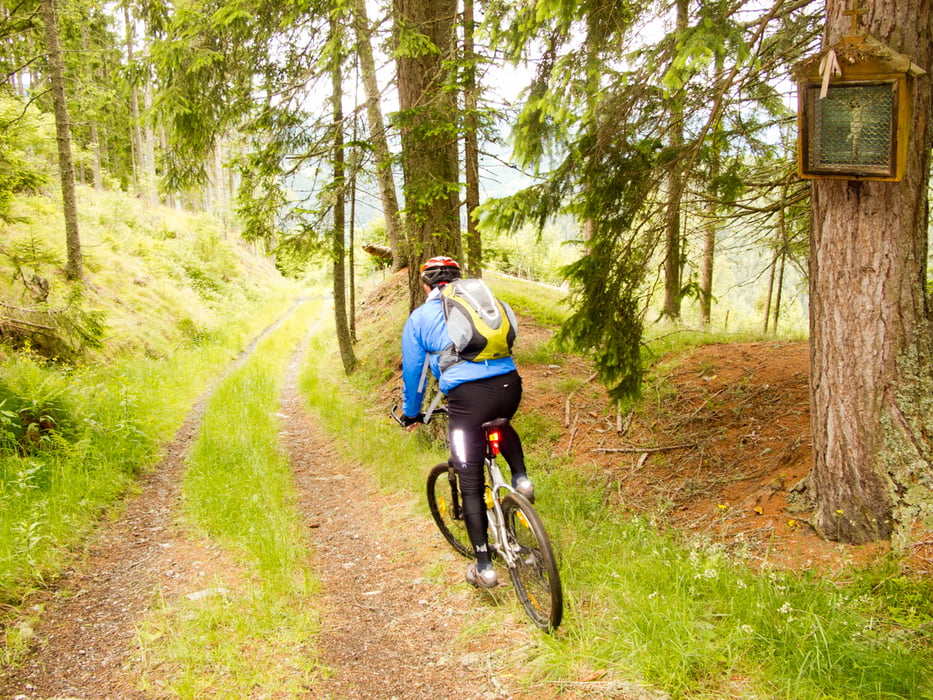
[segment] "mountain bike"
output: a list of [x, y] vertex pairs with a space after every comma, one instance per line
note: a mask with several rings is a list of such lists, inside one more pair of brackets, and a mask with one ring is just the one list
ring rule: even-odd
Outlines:
[[[563, 612], [562, 588], [556, 558], [541, 518], [529, 500], [515, 490], [504, 478], [497, 462], [501, 427], [509, 423], [508, 419], [502, 418], [483, 424], [486, 437], [486, 456], [484, 462], [486, 477], [485, 501], [488, 519], [488, 539], [495, 563], [500, 563], [507, 568], [516, 595], [526, 614], [539, 629], [550, 632], [559, 627]], [[444, 538], [459, 554], [472, 559], [475, 555], [468, 537], [463, 517], [458, 476], [452, 461], [436, 464], [430, 471], [427, 480], [427, 500], [433, 519]], [[435, 415], [446, 415], [446, 410], [435, 398], [421, 422], [429, 423]], [[397, 422], [403, 423], [394, 406], [390, 413]]]

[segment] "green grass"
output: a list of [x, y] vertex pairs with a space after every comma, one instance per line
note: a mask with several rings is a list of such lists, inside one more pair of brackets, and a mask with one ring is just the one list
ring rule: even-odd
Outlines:
[[388, 409], [392, 406], [368, 401], [366, 389], [360, 393], [359, 388], [364, 386], [374, 390], [375, 385], [367, 384], [362, 374], [355, 374], [351, 379], [345, 378], [335, 356], [335, 342], [331, 337], [315, 336], [300, 380], [301, 391], [324, 428], [337, 437], [340, 449], [372, 467], [382, 487], [422, 493], [428, 468], [445, 458], [438, 444], [433, 444], [425, 438], [427, 431], [419, 431], [415, 434], [404, 431], [390, 417]]
[[223, 545], [239, 566], [212, 586], [223, 593], [195, 602], [181, 599], [152, 613], [138, 636], [145, 650], [144, 661], [148, 668], [163, 665], [175, 670], [169, 681], [170, 690], [180, 698], [248, 697], [256, 687], [276, 697], [297, 695], [320, 671], [312, 643], [319, 625], [316, 600], [319, 585], [311, 570], [310, 545], [295, 499], [290, 462], [278, 442], [282, 419], [278, 414], [282, 379], [286, 366], [320, 305], [305, 304], [273, 333], [260, 342], [249, 359], [217, 388], [207, 406], [197, 439], [189, 455], [182, 489], [186, 513], [199, 533]]
[[882, 632], [877, 618], [863, 615], [853, 603], [859, 592], [813, 576], [771, 572], [754, 574], [744, 561], [718, 547], [697, 542], [690, 544], [658, 531], [649, 521], [612, 512], [603, 507], [602, 492], [583, 470], [547, 473], [541, 492], [561, 494], [559, 498], [541, 499], [540, 510], [560, 543], [570, 608], [566, 637], [553, 640], [537, 667], [549, 676], [580, 666], [609, 671], [681, 697], [722, 697], [732, 683], [740, 682], [743, 697], [817, 698], [923, 697], [932, 690], [929, 650], [920, 645], [898, 644], [892, 629]]
[[563, 323], [570, 311], [567, 305], [567, 292], [559, 288], [536, 284], [532, 282], [487, 271], [483, 276], [495, 294], [508, 302], [515, 312], [532, 317], [540, 324], [552, 329], [557, 329]]
[[167, 359], [123, 358], [105, 365], [68, 368], [52, 365], [34, 356], [20, 354], [0, 366], [0, 382], [21, 400], [41, 406], [53, 397], [61, 412], [61, 429], [44, 433], [36, 448], [24, 453], [8, 444], [0, 455], [0, 601], [15, 603], [37, 582], [54, 575], [69, 561], [69, 548], [89, 532], [99, 515], [120, 497], [142, 469], [156, 460], [160, 445], [171, 437], [199, 393], [222, 367], [226, 366], [236, 348], [243, 346], [246, 334], [257, 331], [281, 311], [282, 302], [255, 310], [255, 318], [231, 322], [227, 332], [215, 335], [213, 341], [196, 346], [181, 346]]
[[[35, 275], [50, 282], [49, 308], [62, 310], [63, 321], [83, 318], [76, 308], [102, 320], [101, 347], [70, 348], [68, 363], [42, 356], [38, 345], [14, 333], [3, 336], [12, 345], [0, 345], [0, 603], [16, 605], [33, 586], [56, 575], [70, 558], [69, 549], [92, 529], [98, 517], [118, 500], [140, 472], [156, 460], [161, 445], [171, 437], [198, 396], [246, 343], [287, 308], [299, 287], [279, 276], [270, 263], [227, 238], [219, 221], [165, 207], [145, 208], [131, 195], [117, 191], [99, 193], [80, 186], [79, 206], [86, 279], [83, 284], [65, 284], [58, 271], [64, 263], [64, 237], [49, 234], [63, 230], [60, 207], [44, 196], [16, 197], [12, 212], [16, 220], [2, 224], [3, 247], [0, 251], [0, 300], [19, 308], [34, 304], [20, 281]], [[42, 418], [53, 416], [54, 429]]]

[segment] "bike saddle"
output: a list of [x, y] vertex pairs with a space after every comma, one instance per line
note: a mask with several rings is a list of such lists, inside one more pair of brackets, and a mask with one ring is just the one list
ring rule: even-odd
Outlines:
[[480, 426], [484, 429], [497, 428], [502, 427], [509, 424], [509, 418], [498, 418], [484, 423]]

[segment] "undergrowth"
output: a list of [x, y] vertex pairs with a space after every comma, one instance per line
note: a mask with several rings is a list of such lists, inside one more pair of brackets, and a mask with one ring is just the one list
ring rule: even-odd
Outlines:
[[[527, 441], [529, 470], [536, 483], [538, 509], [559, 552], [567, 609], [563, 626], [553, 636], [541, 635], [526, 652], [527, 683], [573, 690], [581, 679], [602, 679], [586, 686], [609, 691], [619, 683], [636, 683], [645, 693], [678, 698], [765, 697], [796, 698], [925, 698], [933, 693], [928, 606], [920, 602], [930, 589], [914, 579], [883, 577], [884, 587], [871, 587], [872, 572], [851, 572], [848, 584], [804, 572], [755, 571], [739, 553], [714, 544], [682, 539], [650, 520], [608, 508], [605, 494], [613, 486], [586, 464], [569, 465], [548, 430], [528, 424], [535, 438]], [[404, 312], [382, 315], [375, 327], [363, 327], [357, 355], [382, 366], [346, 379], [340, 375], [333, 344], [321, 338], [301, 384], [311, 403], [348, 455], [372, 467], [384, 488], [420, 495], [427, 469], [445, 456], [441, 444], [420, 444], [388, 419], [389, 402], [401, 390], [394, 372], [388, 385], [375, 379], [392, 371], [383, 353], [371, 353], [367, 338], [401, 332]]]
[[234, 321], [209, 344], [181, 347], [168, 359], [126, 358], [109, 364], [78, 367], [57, 366], [37, 357], [19, 353], [0, 366], [0, 383], [6, 390], [3, 443], [0, 453], [0, 602], [15, 603], [36, 583], [55, 575], [69, 560], [69, 548], [89, 532], [99, 515], [114, 503], [138, 474], [157, 458], [160, 446], [171, 436], [198, 395], [217, 372], [229, 362], [231, 352], [244, 344], [247, 333], [258, 331], [282, 302], [258, 309], [254, 318]]

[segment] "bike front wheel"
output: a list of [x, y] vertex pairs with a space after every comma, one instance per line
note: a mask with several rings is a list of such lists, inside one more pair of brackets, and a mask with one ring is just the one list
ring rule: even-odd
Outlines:
[[427, 479], [427, 499], [431, 514], [438, 528], [444, 537], [457, 552], [468, 558], [474, 558], [474, 551], [468, 536], [462, 511], [462, 500], [459, 490], [459, 483], [455, 473], [449, 467], [448, 463], [441, 463], [432, 468]]
[[546, 631], [553, 631], [561, 622], [563, 610], [562, 589], [557, 563], [547, 534], [539, 516], [529, 501], [518, 493], [509, 493], [501, 502], [508, 539], [506, 546], [514, 553], [509, 570], [516, 594], [526, 613], [537, 627]]

